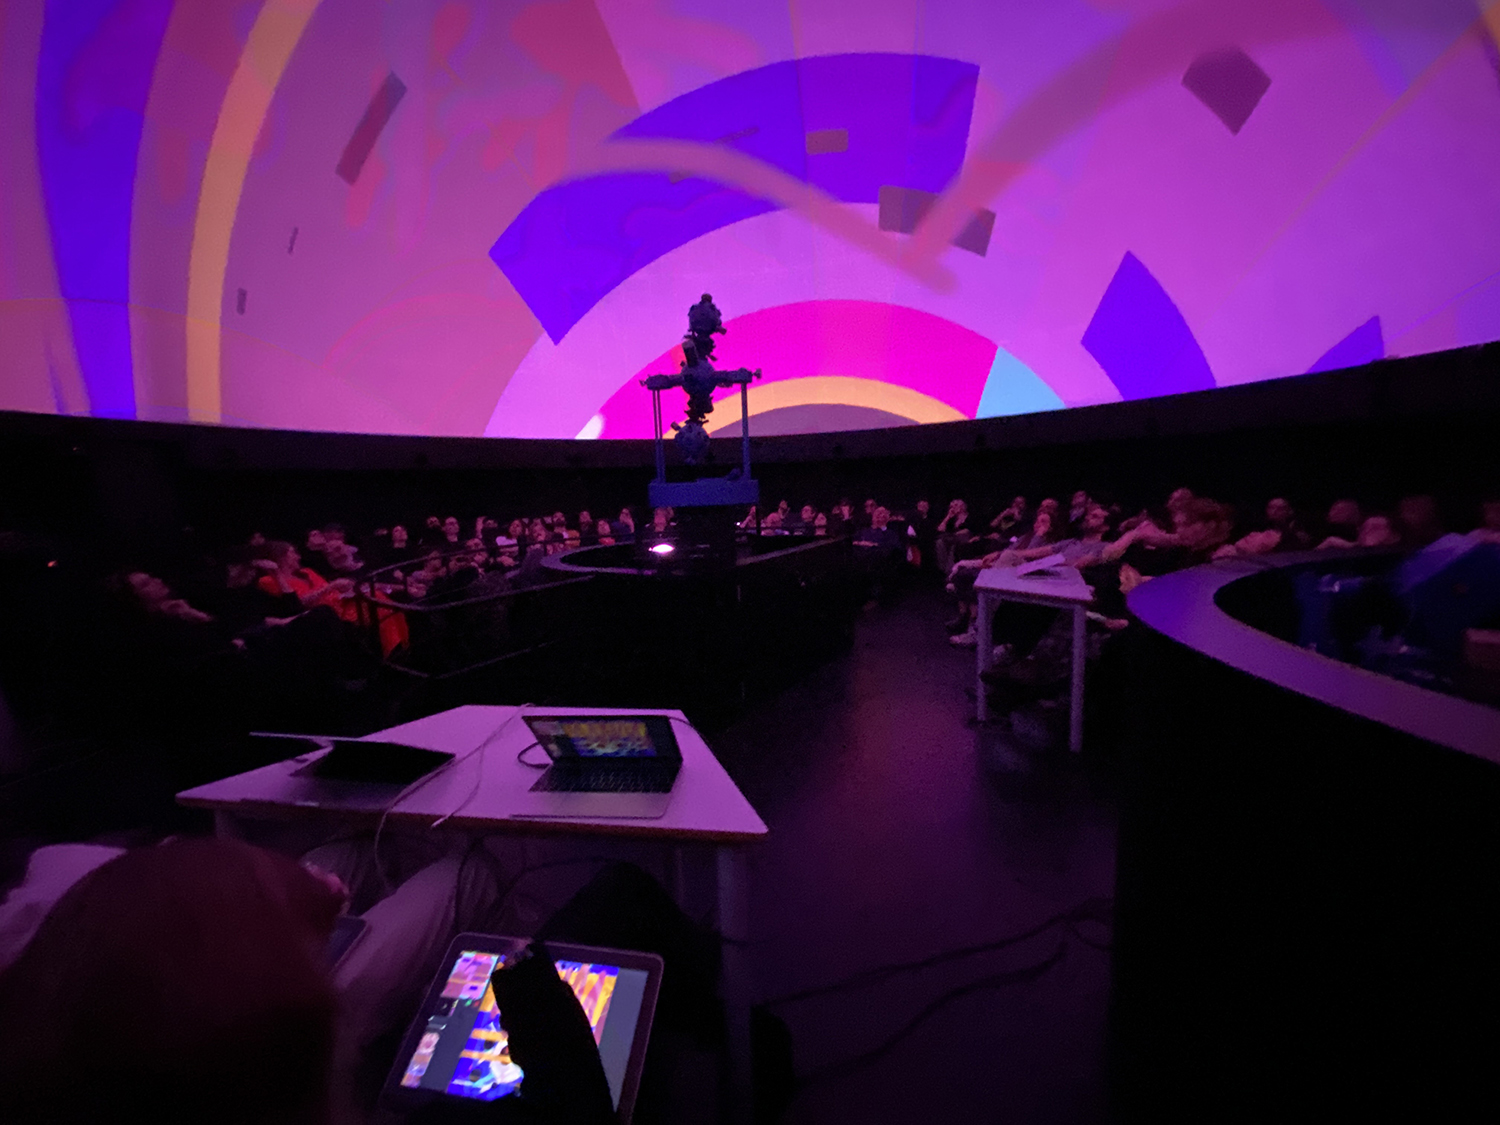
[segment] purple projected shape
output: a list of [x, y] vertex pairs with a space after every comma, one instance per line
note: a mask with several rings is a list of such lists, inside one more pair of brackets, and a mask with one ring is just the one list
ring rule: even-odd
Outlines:
[[[618, 130], [615, 137], [680, 139], [725, 145], [813, 184], [846, 202], [875, 203], [882, 184], [895, 184], [931, 192], [941, 191], [956, 175], [963, 161], [978, 74], [977, 65], [956, 60], [893, 54], [848, 54], [789, 60], [726, 78], [670, 101]], [[664, 172], [603, 175], [556, 185], [538, 194], [501, 235], [489, 253], [556, 344], [604, 296], [649, 262], [704, 234], [780, 206], [726, 185]], [[844, 134], [847, 147], [813, 145], [822, 151], [809, 152], [808, 135]]]
[[407, 89], [402, 81], [393, 73], [389, 73], [372, 97], [365, 112], [350, 138], [336, 168], [336, 174], [352, 186], [356, 181], [380, 134], [391, 118]]
[[491, 257], [510, 280], [555, 343], [614, 287], [661, 255], [694, 238], [746, 218], [776, 209], [776, 204], [698, 177], [674, 181], [664, 172], [597, 177], [565, 183], [538, 194], [490, 251]]
[[1327, 352], [1308, 370], [1308, 374], [1361, 366], [1385, 358], [1385, 350], [1381, 321], [1378, 314], [1357, 328]]
[[134, 418], [136, 413], [129, 321], [129, 268], [131, 212], [144, 113], [157, 58], [172, 9], [171, 0], [49, 0], [37, 56], [35, 119], [38, 168], [45, 200], [61, 297], [67, 300], [75, 352], [89, 399], [89, 412], [97, 416]]
[[1205, 357], [1182, 314], [1159, 283], [1133, 253], [1127, 252], [1104, 294], [1081, 342], [1097, 361], [1126, 400], [1137, 399], [1214, 388], [1215, 381]]
[[1184, 75], [1182, 84], [1203, 102], [1234, 134], [1238, 134], [1256, 108], [1271, 84], [1271, 78], [1240, 48], [1227, 48], [1202, 54], [1193, 61]]
[[[933, 193], [884, 185], [879, 190], [879, 209], [878, 222], [881, 230], [911, 234], [939, 197]], [[981, 208], [954, 238], [951, 244], [985, 257], [996, 217], [995, 212]]]

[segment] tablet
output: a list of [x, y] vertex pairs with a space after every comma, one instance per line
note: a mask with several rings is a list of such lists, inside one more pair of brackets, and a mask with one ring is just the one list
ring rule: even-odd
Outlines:
[[362, 918], [345, 915], [337, 918], [325, 950], [326, 964], [330, 970], [336, 969], [364, 934], [369, 924]]
[[328, 740], [332, 746], [328, 753], [294, 771], [295, 775], [335, 781], [363, 782], [405, 787], [453, 760], [453, 754], [390, 742], [336, 738]]
[[[526, 953], [527, 939], [461, 933], [450, 945], [440, 970], [403, 1042], [382, 1095], [394, 1104], [409, 1107], [447, 1097], [490, 1102], [524, 1092], [525, 1072], [510, 1059], [503, 1013], [498, 1009], [490, 979]], [[661, 958], [651, 954], [547, 942], [559, 976], [571, 986], [590, 1022], [619, 1122], [628, 1125], [640, 1082], [663, 966]]]

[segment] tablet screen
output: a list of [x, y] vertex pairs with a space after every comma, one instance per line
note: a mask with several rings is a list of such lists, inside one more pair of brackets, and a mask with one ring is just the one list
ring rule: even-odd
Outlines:
[[[495, 1100], [518, 1092], [524, 1084], [524, 1071], [510, 1058], [508, 1037], [491, 982], [492, 975], [506, 966], [507, 954], [490, 951], [462, 950], [453, 963], [446, 982], [427, 1013], [426, 1024], [401, 1078], [401, 1086], [479, 1100]], [[617, 1109], [649, 975], [643, 970], [559, 959], [555, 964], [561, 978], [571, 986], [590, 1022], [614, 1103]]]

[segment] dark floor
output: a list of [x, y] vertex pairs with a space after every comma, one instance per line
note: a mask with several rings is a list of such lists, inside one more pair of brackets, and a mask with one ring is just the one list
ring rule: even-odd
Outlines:
[[[846, 979], [862, 971], [1009, 938], [1089, 901], [1112, 895], [1115, 852], [1113, 803], [1065, 751], [1054, 752], [1052, 769], [1035, 778], [998, 777], [984, 768], [998, 732], [977, 733], [971, 722], [973, 650], [953, 649], [939, 626], [944, 607], [937, 595], [916, 590], [893, 606], [874, 606], [860, 620], [854, 650], [709, 741], [771, 829], [751, 861], [751, 921], [757, 996], [770, 1000]], [[799, 1089], [783, 1121], [818, 1123], [916, 1120], [1086, 1123], [1105, 1120], [1104, 1034], [1109, 975], [1108, 930], [1094, 921], [1071, 930], [1063, 924], [1006, 948], [895, 975], [872, 987], [771, 1005], [790, 1028]], [[945, 994], [991, 977], [1002, 978], [943, 1004], [878, 1057], [852, 1067], [840, 1066], [882, 1045]], [[1059, 956], [1060, 960], [1032, 980], [1021, 973]]]

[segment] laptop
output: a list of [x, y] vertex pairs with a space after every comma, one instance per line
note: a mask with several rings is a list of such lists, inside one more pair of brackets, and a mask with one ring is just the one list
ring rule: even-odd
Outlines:
[[[436, 1101], [451, 1099], [457, 1104], [525, 1098], [525, 1071], [511, 1059], [505, 1017], [496, 1002], [491, 978], [529, 953], [526, 939], [462, 933], [453, 940], [404, 1039], [382, 1091], [382, 1101], [403, 1110], [417, 1110]], [[547, 942], [546, 949], [560, 977], [571, 987], [590, 1023], [619, 1123], [629, 1125], [642, 1073], [663, 970], [662, 958], [652, 954]]]
[[410, 784], [446, 766], [455, 755], [393, 742], [291, 735], [257, 735], [276, 749], [296, 755], [289, 760], [278, 800], [306, 807], [355, 811], [385, 810]]
[[535, 741], [552, 760], [548, 768], [512, 810], [512, 816], [542, 818], [622, 818], [655, 819], [664, 815], [671, 801], [671, 792], [683, 762], [669, 717], [653, 715], [528, 715], [525, 720]]

